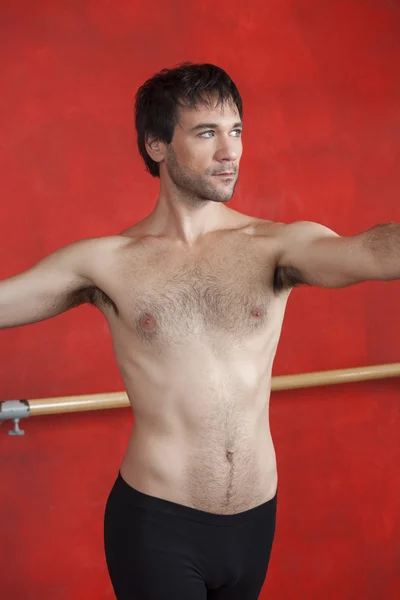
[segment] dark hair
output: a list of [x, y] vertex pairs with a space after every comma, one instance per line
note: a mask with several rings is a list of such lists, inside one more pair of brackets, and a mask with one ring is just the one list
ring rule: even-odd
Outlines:
[[151, 134], [165, 143], [170, 144], [178, 121], [178, 107], [182, 106], [194, 108], [201, 103], [209, 106], [211, 92], [218, 92], [218, 105], [227, 102], [236, 105], [241, 119], [243, 118], [242, 100], [236, 85], [223, 69], [211, 64], [194, 64], [186, 62], [173, 69], [163, 69], [145, 82], [138, 90], [135, 100], [135, 121], [137, 133], [137, 139], [139, 151], [145, 162], [147, 170], [155, 177], [159, 177], [159, 164], [151, 159], [147, 152], [145, 145], [146, 135]]

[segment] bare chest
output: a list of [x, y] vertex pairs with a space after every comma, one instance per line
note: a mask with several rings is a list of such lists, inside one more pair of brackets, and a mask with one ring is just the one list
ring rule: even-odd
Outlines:
[[220, 245], [193, 256], [171, 251], [152, 251], [136, 270], [134, 277], [125, 269], [121, 274], [125, 290], [123, 306], [124, 316], [136, 336], [143, 342], [161, 341], [173, 343], [175, 339], [181, 340], [183, 335], [191, 337], [217, 332], [221, 335], [247, 336], [266, 327], [270, 317], [271, 305], [274, 301], [272, 287], [274, 269], [272, 263], [257, 252], [257, 243]]

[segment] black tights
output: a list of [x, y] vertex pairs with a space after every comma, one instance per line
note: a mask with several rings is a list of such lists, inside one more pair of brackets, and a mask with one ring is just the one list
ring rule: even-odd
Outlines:
[[252, 509], [232, 515], [220, 515], [195, 509], [139, 492], [128, 485], [119, 475], [109, 496], [105, 514], [105, 551], [110, 577], [118, 600], [257, 600], [266, 576], [275, 530], [277, 496], [265, 503]]

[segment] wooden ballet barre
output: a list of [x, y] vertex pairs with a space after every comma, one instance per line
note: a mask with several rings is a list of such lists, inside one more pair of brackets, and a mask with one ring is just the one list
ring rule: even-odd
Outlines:
[[[364, 381], [400, 377], [400, 363], [344, 369], [272, 377], [272, 391], [280, 391]], [[50, 414], [119, 408], [130, 406], [126, 392], [112, 392], [108, 393], [93, 394], [42, 399], [32, 399], [28, 401], [31, 416], [36, 416]]]
[[[9, 435], [19, 436], [24, 435], [24, 431], [19, 428], [19, 423], [21, 419], [32, 416], [67, 413], [128, 407], [129, 403], [126, 392], [112, 392], [108, 393], [91, 394], [76, 396], [70, 396], [42, 399], [20, 400], [13, 400], [0, 402], [0, 425], [3, 421], [10, 420], [14, 422], [14, 429], [9, 431]], [[279, 391], [347, 383], [400, 377], [400, 363], [310, 373], [272, 377], [272, 391]]]
[[85, 411], [121, 408], [130, 406], [126, 392], [112, 392], [108, 393], [90, 394], [84, 395], [59, 397], [43, 399], [32, 399], [28, 401], [30, 409], [30, 416], [35, 416], [53, 414], [79, 412]]

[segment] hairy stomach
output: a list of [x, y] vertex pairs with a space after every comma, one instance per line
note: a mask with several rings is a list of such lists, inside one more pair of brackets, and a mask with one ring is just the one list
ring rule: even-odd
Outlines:
[[229, 514], [247, 510], [270, 499], [274, 494], [276, 487], [276, 470], [275, 455], [270, 433], [268, 413], [270, 377], [267, 369], [257, 369], [257, 361], [221, 362], [190, 361], [181, 359], [166, 367], [153, 360], [143, 369], [131, 369], [126, 385], [133, 409], [135, 422], [122, 470], [123, 475], [133, 487], [151, 495], [210, 512]]
[[265, 420], [252, 426], [248, 423], [238, 423], [227, 439], [222, 426], [219, 436], [217, 432], [218, 428], [214, 422], [210, 435], [206, 435], [205, 430], [188, 432], [184, 435], [169, 433], [162, 434], [151, 426], [147, 428], [140, 420], [135, 423], [124, 461], [124, 467], [128, 473], [127, 482], [145, 493], [205, 511], [230, 514], [247, 510], [272, 498], [276, 488], [276, 466], [274, 450], [268, 424]]

